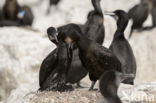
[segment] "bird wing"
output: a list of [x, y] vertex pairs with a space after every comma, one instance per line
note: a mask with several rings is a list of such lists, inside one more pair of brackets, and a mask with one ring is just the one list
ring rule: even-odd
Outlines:
[[107, 48], [104, 47], [100, 45], [98, 45], [96, 49], [97, 49], [95, 53], [94, 52], [94, 57], [97, 58], [97, 62], [102, 66], [106, 67], [106, 69], [110, 69], [110, 68], [114, 69], [118, 69], [116, 70], [121, 71], [121, 64], [119, 60], [117, 58], [113, 53], [112, 51]]
[[43, 83], [50, 74], [55, 68], [54, 65], [56, 65], [57, 59], [57, 49], [54, 49], [43, 61], [40, 68], [39, 77], [39, 83], [41, 87]]

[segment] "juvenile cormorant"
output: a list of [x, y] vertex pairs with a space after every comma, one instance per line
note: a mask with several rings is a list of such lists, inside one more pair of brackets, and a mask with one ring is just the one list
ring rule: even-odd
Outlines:
[[[127, 26], [128, 22], [128, 17], [127, 13], [122, 10], [116, 10], [114, 13], [117, 19], [116, 18], [117, 22], [117, 29], [114, 35], [113, 41], [112, 42], [109, 48], [117, 57], [120, 61], [122, 65], [122, 71], [123, 73], [132, 74], [136, 75], [136, 62], [135, 57], [133, 53], [133, 51], [129, 43], [126, 39], [124, 35], [124, 32]], [[126, 80], [123, 82], [129, 84], [133, 85], [134, 83], [135, 76], [134, 78], [127, 80]]]
[[143, 24], [147, 18], [149, 14], [150, 13], [152, 8], [152, 4], [151, 0], [141, 0], [141, 3], [135, 6], [131, 9], [129, 10], [128, 14], [129, 18], [133, 20], [133, 25], [132, 23], [131, 31], [129, 37], [130, 39], [132, 35], [134, 29], [142, 29]]
[[69, 44], [75, 43], [77, 46], [79, 50], [79, 55], [82, 62], [82, 63], [85, 67], [89, 73], [90, 80], [92, 81], [92, 86], [91, 84], [90, 90], [93, 90], [93, 88], [96, 82], [104, 72], [111, 70], [121, 71], [121, 64], [120, 62], [114, 54], [108, 49], [97, 43], [96, 42], [89, 39], [81, 32], [81, 30], [78, 25], [74, 24], [69, 24], [63, 27], [65, 28], [63, 29], [67, 30], [63, 33], [66, 35], [65, 42]]
[[120, 85], [120, 83], [126, 79], [131, 78], [133, 78], [133, 75], [131, 74], [124, 74], [119, 72], [113, 71], [109, 71], [104, 73], [103, 73], [101, 77], [100, 78], [99, 87], [100, 91], [104, 98], [104, 99], [103, 103], [122, 103], [119, 97], [118, 96], [117, 91], [118, 93], [118, 89]]
[[55, 65], [56, 65], [55, 68], [51, 68], [52, 70], [50, 74], [47, 78], [42, 85], [42, 88], [40, 88], [41, 92], [43, 90], [52, 91], [50, 90], [55, 91], [59, 91], [61, 92], [73, 90], [73, 87], [70, 85], [66, 85], [66, 77], [68, 72], [68, 68], [69, 68], [71, 62], [71, 58], [69, 54], [72, 54], [70, 53], [69, 53], [66, 43], [60, 41], [58, 44], [57, 61]]
[[[39, 81], [40, 89], [42, 89], [43, 85], [46, 80], [50, 75], [52, 71], [56, 68], [58, 60], [57, 55], [57, 50], [58, 52], [57, 48], [53, 50], [43, 61], [40, 68], [39, 77]], [[47, 30], [48, 36], [51, 41], [55, 43], [57, 41], [54, 39], [52, 39], [51, 35], [55, 35], [56, 31], [56, 29], [52, 27], [51, 28]]]

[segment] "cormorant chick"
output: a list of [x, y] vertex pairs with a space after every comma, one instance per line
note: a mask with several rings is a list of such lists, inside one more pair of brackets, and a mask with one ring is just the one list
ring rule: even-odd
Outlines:
[[[117, 20], [116, 18], [117, 25], [117, 29], [114, 35], [113, 41], [112, 42], [109, 48], [117, 57], [120, 61], [122, 65], [122, 72], [128, 74], [132, 74], [136, 75], [136, 62], [135, 57], [133, 53], [133, 51], [129, 43], [126, 39], [124, 35], [125, 28], [127, 27], [128, 21], [128, 17], [127, 13], [122, 10], [117, 10], [114, 12], [114, 16], [116, 16]], [[134, 83], [134, 81], [135, 77], [124, 81], [124, 83], [133, 85]]]
[[6, 0], [6, 1], [3, 7], [4, 18], [7, 20], [13, 20], [13, 21], [17, 20], [17, 14], [20, 7], [17, 1], [18, 0]]
[[141, 0], [141, 3], [135, 6], [131, 9], [129, 10], [128, 14], [129, 18], [133, 20], [133, 25], [132, 23], [131, 31], [129, 36], [129, 40], [131, 37], [134, 29], [142, 29], [142, 26], [145, 21], [146, 20], [148, 16], [151, 11], [152, 7], [152, 1], [150, 0]]
[[133, 78], [133, 74], [124, 74], [119, 72], [113, 71], [109, 71], [104, 73], [103, 74], [100, 78], [99, 87], [100, 91], [104, 98], [104, 102], [102, 103], [122, 103], [119, 97], [118, 96], [117, 91], [118, 93], [118, 89], [120, 85], [120, 83], [126, 79], [131, 78]]
[[85, 27], [83, 34], [84, 34], [90, 39], [97, 42], [97, 43], [102, 44], [104, 40], [105, 36], [105, 32], [104, 23], [103, 25], [104, 18], [103, 13], [101, 8], [100, 3], [101, 0], [91, 0], [92, 2], [92, 4], [94, 8], [94, 10], [93, 10], [90, 12], [89, 12], [87, 20], [87, 22], [86, 22], [84, 27]]
[[75, 43], [77, 46], [79, 50], [79, 55], [82, 62], [82, 63], [85, 67], [89, 73], [90, 80], [92, 81], [92, 86], [91, 84], [90, 90], [93, 90], [93, 88], [96, 82], [104, 72], [111, 70], [121, 71], [121, 64], [120, 62], [114, 54], [108, 49], [97, 43], [96, 42], [89, 39], [84, 35], [82, 35], [81, 29], [75, 24], [69, 24], [63, 27], [67, 31], [63, 33], [66, 35], [65, 40], [66, 43], [70, 44]]
[[[58, 49], [57, 48], [53, 50], [43, 61], [40, 68], [39, 76], [39, 80], [40, 90], [42, 88], [44, 83], [49, 76], [50, 76], [51, 72], [53, 72], [57, 65], [58, 60], [57, 55]], [[54, 40], [53, 37], [50, 35], [56, 35], [56, 29], [52, 27], [51, 28], [47, 30], [48, 36], [50, 40], [54, 43], [55, 43], [59, 44], [58, 43], [55, 38]]]
[[73, 90], [73, 87], [70, 85], [66, 85], [66, 78], [69, 66], [70, 66], [71, 61], [71, 57], [68, 55], [72, 53], [69, 53], [66, 43], [62, 42], [59, 42], [58, 47], [57, 57], [57, 61], [55, 65], [56, 65], [55, 68], [51, 68], [52, 70], [50, 74], [44, 82], [42, 86], [43, 87], [39, 89], [42, 91], [43, 90], [51, 91], [49, 90], [56, 91], [61, 91], [59, 92], [69, 91]]

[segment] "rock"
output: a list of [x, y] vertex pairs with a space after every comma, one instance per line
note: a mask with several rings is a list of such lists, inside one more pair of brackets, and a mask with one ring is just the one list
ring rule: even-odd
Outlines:
[[[11, 90], [16, 88], [22, 84], [29, 83], [31, 83], [35, 81], [38, 81], [38, 73], [40, 65], [45, 56], [53, 49], [54, 45], [49, 45], [51, 44], [48, 39], [44, 37], [39, 33], [37, 33], [30, 31], [14, 27], [9, 27], [11, 28], [1, 28], [0, 31], [0, 39], [1, 37], [0, 44], [0, 64], [1, 62], [0, 69], [0, 95], [1, 99], [6, 99], [9, 95], [11, 91]], [[5, 32], [8, 31], [10, 32]]]

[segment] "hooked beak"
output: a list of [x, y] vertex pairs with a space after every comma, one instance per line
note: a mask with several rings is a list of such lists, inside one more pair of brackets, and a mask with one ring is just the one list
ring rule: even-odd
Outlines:
[[110, 16], [114, 19], [116, 20], [114, 21], [118, 21], [118, 16], [113, 12], [106, 11], [102, 14]]
[[57, 35], [52, 34], [53, 36], [50, 35], [49, 37], [50, 41], [51, 41], [55, 44], [58, 45], [58, 40], [56, 36]]

